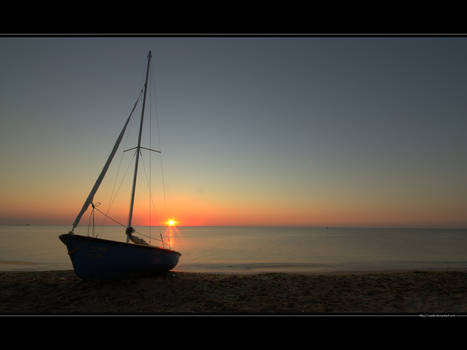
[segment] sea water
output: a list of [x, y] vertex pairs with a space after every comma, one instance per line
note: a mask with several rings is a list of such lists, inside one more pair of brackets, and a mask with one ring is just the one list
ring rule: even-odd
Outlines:
[[[404, 270], [408, 269], [429, 270], [467, 269], [467, 229], [370, 228], [282, 227], [180, 227], [172, 229], [168, 238], [167, 227], [136, 227], [137, 231], [144, 234], [143, 238], [155, 245], [162, 246], [161, 233], [165, 237], [164, 246], [180, 252], [182, 255], [174, 271], [230, 273], [287, 272], [327, 272]], [[14, 226], [0, 225], [0, 271], [13, 271], [68, 270], [72, 267], [65, 245], [59, 240], [58, 235], [69, 232], [70, 226]], [[94, 229], [99, 238], [121, 241], [125, 241], [124, 228], [117, 226], [99, 226]], [[87, 227], [75, 232], [84, 235], [88, 235]]]

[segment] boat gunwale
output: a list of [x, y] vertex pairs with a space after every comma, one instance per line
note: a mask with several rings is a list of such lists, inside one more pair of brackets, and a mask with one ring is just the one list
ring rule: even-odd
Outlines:
[[148, 249], [163, 250], [171, 253], [175, 253], [179, 255], [179, 256], [183, 255], [181, 253], [171, 249], [153, 246], [154, 245], [143, 245], [135, 243], [129, 243], [118, 241], [113, 240], [94, 237], [86, 236], [81, 235], [68, 232], [70, 233], [65, 233], [60, 235], [59, 238], [63, 236], [67, 236], [71, 237], [73, 236], [78, 237], [82, 239], [93, 241], [99, 241], [117, 244], [117, 245], [121, 245], [129, 247], [148, 248]]

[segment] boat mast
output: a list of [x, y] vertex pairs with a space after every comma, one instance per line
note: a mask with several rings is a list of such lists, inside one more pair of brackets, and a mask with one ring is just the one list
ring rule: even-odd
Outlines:
[[126, 229], [127, 239], [128, 244], [131, 234], [136, 230], [131, 226], [132, 220], [133, 209], [135, 193], [136, 183], [140, 153], [141, 145], [142, 129], [144, 116], [146, 96], [147, 87], [149, 71], [150, 63], [152, 55], [150, 50], [148, 54], [148, 59], [144, 89], [144, 94], [143, 101], [139, 131], [138, 142], [136, 149], [136, 156], [134, 172], [132, 191], [130, 205], [128, 224]]

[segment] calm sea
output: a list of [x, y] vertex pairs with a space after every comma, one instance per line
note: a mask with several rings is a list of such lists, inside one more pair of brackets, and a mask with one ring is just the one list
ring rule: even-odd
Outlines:
[[[467, 269], [467, 229], [344, 228], [260, 227], [179, 227], [173, 235], [171, 248], [183, 253], [174, 271], [251, 273], [266, 272], [327, 272], [375, 270], [422, 269]], [[12, 226], [0, 225], [0, 271], [28, 271], [73, 269], [65, 247], [58, 236], [69, 231], [70, 226]], [[112, 226], [95, 227], [99, 238], [125, 241], [125, 236], [121, 227]], [[152, 235], [152, 244], [160, 244], [157, 240], [164, 228], [154, 228], [136, 227], [137, 231]], [[83, 235], [87, 235], [87, 227], [75, 232]]]

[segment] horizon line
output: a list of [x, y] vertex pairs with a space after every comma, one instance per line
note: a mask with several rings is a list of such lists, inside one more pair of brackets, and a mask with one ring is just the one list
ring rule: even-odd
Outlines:
[[[452, 229], [467, 230], [467, 226], [443, 226], [403, 225], [399, 226], [395, 225], [323, 225], [177, 225], [176, 227], [184, 228], [183, 227], [189, 228], [196, 227], [240, 227], [249, 228], [251, 227], [266, 228], [321, 228], [329, 229], [340, 228], [383, 229]], [[9, 223], [0, 223], [0, 226], [69, 226], [71, 225], [65, 224], [23, 223], [17, 223], [13, 224]], [[167, 225], [154, 225], [150, 226], [146, 225], [133, 225], [136, 227], [167, 227]], [[97, 227], [120, 227], [120, 225], [94, 225]]]

